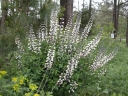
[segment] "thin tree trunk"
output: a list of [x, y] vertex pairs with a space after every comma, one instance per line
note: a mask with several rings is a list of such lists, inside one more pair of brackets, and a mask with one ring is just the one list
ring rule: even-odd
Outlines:
[[2, 12], [1, 25], [1, 32], [2, 36], [5, 32], [4, 33], [5, 29], [4, 22], [5, 22], [5, 18], [7, 15], [7, 8], [4, 8], [8, 5], [6, 5], [7, 3], [7, 1], [2, 0], [1, 3]]
[[83, 1], [83, 10], [84, 8], [84, 0]]
[[114, 38], [116, 38], [117, 34], [117, 27], [116, 29], [117, 25], [117, 21], [116, 23], [117, 19], [117, 13], [116, 15], [117, 7], [116, 6], [117, 0], [114, 0], [114, 4], [113, 13], [113, 21], [115, 30], [114, 31]]
[[6, 12], [2, 11], [2, 15], [1, 22], [1, 33], [3, 36], [4, 33], [4, 28], [5, 30], [4, 26], [5, 18], [5, 13]]
[[91, 16], [92, 7], [91, 9], [92, 4], [92, 0], [90, 0], [89, 7], [89, 17], [91, 17]]
[[42, 5], [42, 0], [40, 0], [40, 8], [41, 10], [43, 6]]
[[119, 7], [120, 0], [118, 0], [117, 13], [116, 24], [117, 22], [116, 27], [116, 31], [118, 34], [118, 25], [119, 21], [118, 23], [119, 19], [119, 15], [120, 5]]

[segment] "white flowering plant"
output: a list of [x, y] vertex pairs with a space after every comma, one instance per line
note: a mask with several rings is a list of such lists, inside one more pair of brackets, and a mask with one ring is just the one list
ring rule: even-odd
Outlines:
[[81, 12], [79, 12], [75, 21], [77, 22], [73, 23], [72, 17], [65, 28], [62, 26], [58, 24], [58, 20], [57, 15], [59, 11], [57, 8], [53, 9], [53, 10], [51, 14], [50, 23], [50, 29], [47, 29], [47, 25], [41, 23], [38, 31], [36, 35], [33, 31], [33, 25], [30, 25], [30, 30], [27, 35], [26, 42], [27, 40], [27, 45], [25, 45], [16, 37], [15, 41], [16, 41], [17, 46], [18, 50], [13, 53], [14, 55], [13, 59], [10, 61], [14, 62], [9, 64], [11, 65], [15, 65], [15, 68], [17, 68], [17, 73], [27, 76], [27, 78], [31, 79], [34, 83], [38, 85], [37, 93], [39, 93], [42, 89], [46, 92], [52, 92], [54, 96], [68, 96], [72, 94], [75, 94], [76, 89], [83, 84], [84, 78], [88, 78], [85, 75], [83, 78], [83, 74], [80, 72], [86, 73], [91, 76], [93, 77], [92, 73], [100, 67], [101, 67], [111, 59], [113, 58], [116, 52], [117, 51], [115, 51], [110, 54], [100, 58], [101, 61], [98, 62], [96, 61], [100, 59], [95, 59], [93, 64], [88, 66], [87, 62], [88, 63], [92, 62], [87, 57], [88, 54], [92, 53], [92, 50], [96, 49], [97, 46], [100, 41], [102, 35], [102, 31], [99, 32], [96, 37], [87, 43], [87, 38], [91, 28], [93, 24], [94, 15], [91, 17], [83, 32], [79, 32], [79, 30], [81, 22]]

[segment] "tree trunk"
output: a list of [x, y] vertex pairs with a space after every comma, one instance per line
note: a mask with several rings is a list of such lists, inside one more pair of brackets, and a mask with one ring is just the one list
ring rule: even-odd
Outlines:
[[114, 38], [118, 37], [117, 36], [117, 12], [116, 14], [117, 9], [116, 4], [117, 6], [117, 0], [114, 0], [114, 4], [113, 13], [113, 22], [115, 30], [114, 31]]
[[[65, 10], [63, 14], [65, 15], [61, 18], [64, 18], [63, 22], [60, 18], [59, 23], [65, 27], [66, 27], [67, 24], [69, 19], [72, 18], [73, 12], [73, 0], [60, 0], [60, 5], [65, 8]], [[61, 23], [64, 22], [64, 24]]]
[[90, 0], [89, 7], [89, 17], [91, 17], [91, 16], [92, 7], [91, 9], [92, 4], [92, 0]]
[[120, 8], [119, 3], [120, 5], [120, 0], [118, 0], [117, 13], [116, 24], [117, 22], [116, 27], [116, 31], [118, 34], [118, 25], [119, 21], [118, 23], [119, 18], [119, 14]]
[[2, 15], [1, 22], [1, 33], [3, 36], [4, 33], [4, 28], [5, 30], [4, 26], [5, 18], [5, 13], [6, 12], [2, 11]]
[[42, 5], [42, 0], [40, 0], [40, 8], [41, 10], [43, 6]]
[[72, 19], [73, 11], [73, 0], [67, 0], [67, 4], [66, 8], [67, 12], [66, 23], [66, 25], [71, 17]]
[[5, 32], [4, 33], [5, 29], [5, 25], [4, 27], [5, 19], [6, 15], [7, 17], [7, 1], [2, 0], [1, 3], [2, 12], [1, 25], [1, 32], [2, 36]]
[[83, 1], [83, 10], [84, 8], [84, 0]]

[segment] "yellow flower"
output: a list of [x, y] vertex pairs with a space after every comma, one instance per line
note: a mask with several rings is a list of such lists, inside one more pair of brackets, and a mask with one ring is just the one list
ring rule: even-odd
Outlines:
[[19, 82], [20, 85], [24, 84], [24, 81], [27, 80], [24, 76], [19, 76], [21, 77], [14, 77], [12, 78], [12, 82], [17, 83], [15, 82]]
[[1, 71], [0, 70], [0, 74], [3, 75], [7, 74], [7, 71], [3, 71], [5, 70]]
[[18, 92], [19, 90], [19, 86], [20, 88], [19, 84], [14, 84], [13, 89], [14, 91]]
[[17, 77], [13, 77], [12, 79], [12, 83], [13, 81], [14, 83], [18, 81], [18, 78]]
[[38, 86], [34, 84], [30, 84], [29, 87], [31, 90], [35, 90], [39, 87]]
[[40, 94], [36, 94], [38, 93], [34, 94], [34, 96], [40, 96]]
[[28, 84], [29, 81], [26, 77], [26, 81]]
[[21, 76], [20, 79], [19, 83], [20, 85], [24, 84], [24, 81], [27, 80], [24, 76]]
[[26, 95], [24, 96], [31, 96], [31, 93], [29, 92], [24, 94]]
[[22, 78], [19, 83], [20, 85], [24, 84], [24, 80]]

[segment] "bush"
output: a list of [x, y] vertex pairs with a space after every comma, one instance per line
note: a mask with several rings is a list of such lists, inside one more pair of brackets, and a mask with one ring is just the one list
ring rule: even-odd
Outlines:
[[[42, 30], [43, 26], [44, 27], [41, 23], [41, 27], [39, 32], [37, 36], [34, 34], [32, 25], [31, 27], [30, 25], [30, 30], [28, 36], [25, 40], [27, 41], [27, 44], [22, 43], [18, 38], [17, 36], [16, 41], [16, 42], [18, 50], [14, 52], [12, 52], [13, 56], [12, 58], [6, 67], [7, 71], [9, 72], [7, 77], [2, 79], [5, 82], [3, 86], [2, 84], [1, 94], [4, 95], [6, 91], [9, 96], [20, 96], [32, 94], [30, 96], [34, 94], [36, 94], [33, 96], [52, 96], [50, 95], [57, 96], [62, 96], [79, 95], [79, 90], [83, 88], [81, 86], [86, 85], [83, 87], [90, 86], [90, 90], [89, 87], [86, 92], [86, 95], [91, 95], [91, 86], [94, 86], [99, 79], [97, 70], [113, 58], [116, 52], [115, 50], [109, 54], [107, 55], [101, 52], [99, 57], [97, 57], [94, 61], [88, 57], [86, 56], [89, 54], [96, 48], [101, 38], [101, 32], [92, 40], [88, 43], [87, 43], [86, 39], [90, 30], [92, 25], [93, 18], [92, 16], [84, 31], [80, 35], [78, 31], [80, 24], [80, 15], [82, 14], [78, 14], [78, 16], [76, 20], [76, 22], [73, 26], [73, 30], [70, 21], [67, 26], [63, 29], [58, 25], [57, 16], [58, 10], [54, 10], [51, 15], [51, 19], [50, 32], [47, 32], [47, 30]], [[98, 90], [100, 89], [98, 85], [97, 84]], [[98, 63], [97, 60], [101, 60]], [[7, 85], [9, 87], [3, 87]], [[11, 83], [9, 81], [10, 79]], [[92, 65], [90, 64], [93, 63]], [[12, 77], [12, 82], [11, 80]], [[78, 90], [76, 89], [79, 88]]]

